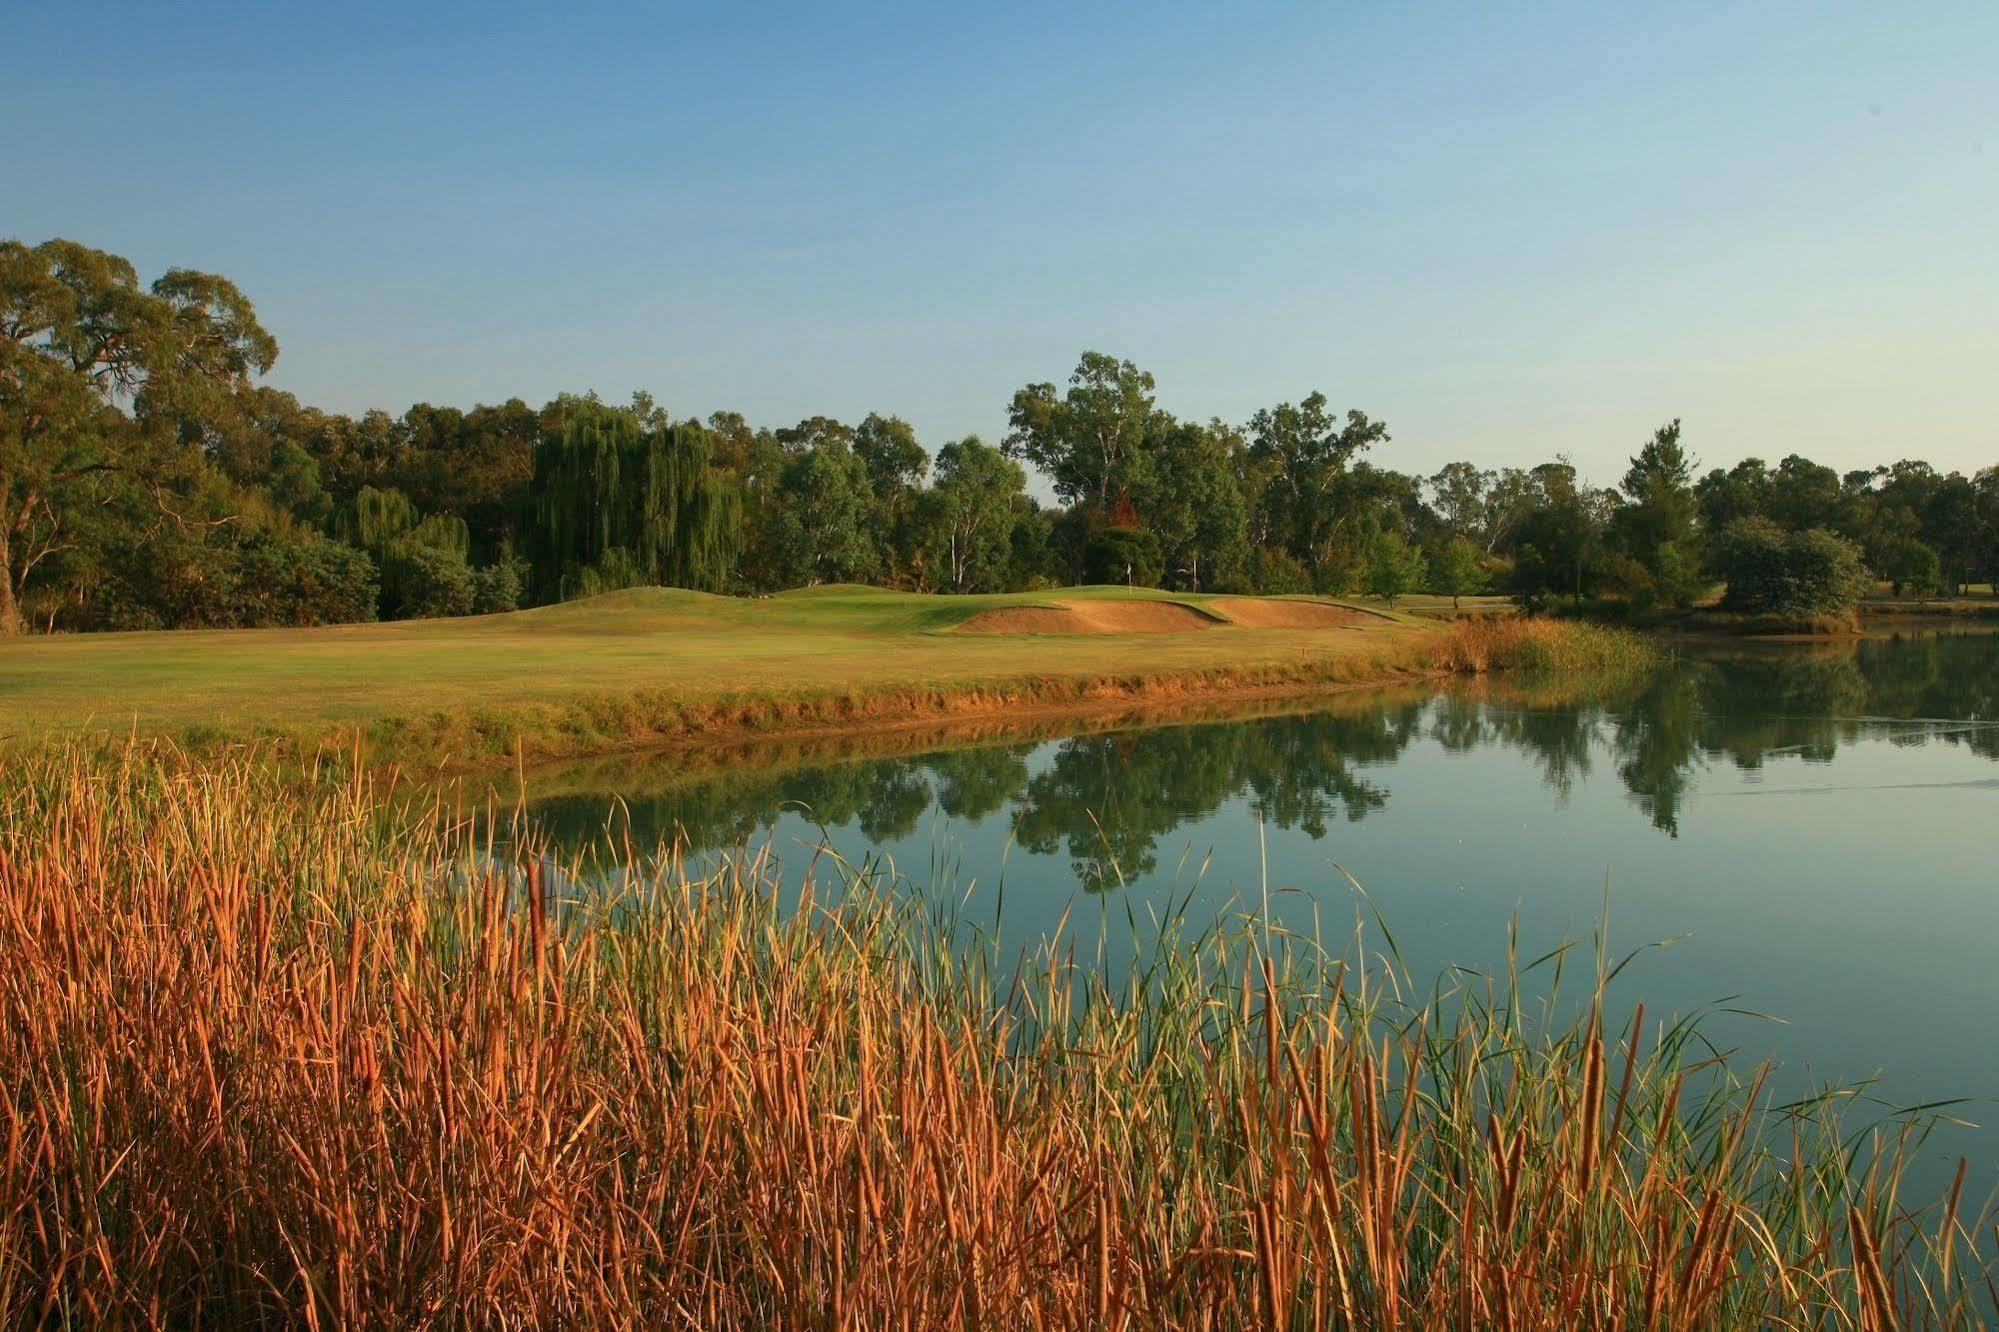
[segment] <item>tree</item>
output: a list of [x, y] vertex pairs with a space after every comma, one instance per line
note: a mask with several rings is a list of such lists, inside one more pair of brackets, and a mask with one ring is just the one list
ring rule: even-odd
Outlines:
[[1365, 583], [1367, 592], [1381, 598], [1392, 608], [1397, 598], [1423, 586], [1427, 571], [1422, 552], [1410, 546], [1399, 531], [1388, 529], [1378, 533], [1371, 545]]
[[855, 429], [835, 419], [823, 416], [814, 416], [801, 421], [791, 427], [778, 429], [774, 433], [777, 441], [789, 454], [798, 455], [821, 447], [836, 446], [851, 448], [855, 441]]
[[921, 584], [925, 519], [918, 502], [919, 488], [931, 461], [908, 422], [896, 417], [870, 413], [854, 431], [852, 450], [862, 464], [874, 497], [876, 531], [886, 577], [893, 586]]
[[1326, 589], [1338, 546], [1349, 536], [1366, 503], [1368, 486], [1357, 485], [1349, 464], [1364, 450], [1389, 438], [1386, 427], [1357, 410], [1347, 411], [1343, 423], [1329, 408], [1325, 394], [1314, 392], [1301, 402], [1258, 411], [1250, 422], [1250, 453], [1269, 469], [1271, 478], [1262, 496], [1267, 512], [1263, 525], [1275, 540], [1312, 573], [1315, 584]]
[[1098, 529], [1090, 537], [1084, 553], [1084, 577], [1089, 583], [1138, 587], [1158, 586], [1162, 574], [1158, 544], [1151, 533], [1137, 528], [1113, 526]]
[[778, 567], [787, 585], [866, 580], [874, 575], [880, 567], [880, 550], [873, 527], [874, 502], [865, 465], [844, 441], [832, 439], [793, 455], [779, 478], [780, 503], [774, 528], [774, 551]]
[[527, 507], [535, 450], [541, 431], [541, 414], [517, 397], [496, 406], [478, 406], [466, 412], [418, 403], [397, 422], [400, 439], [388, 481], [404, 491], [424, 513], [451, 513], [466, 520], [475, 556], [491, 560], [513, 543], [515, 518]]
[[1738, 611], [1795, 615], [1849, 615], [1870, 584], [1861, 552], [1854, 544], [1821, 528], [1789, 533], [1767, 517], [1753, 516], [1736, 520], [1717, 537], [1714, 567], [1728, 581], [1723, 605]]
[[871, 487], [878, 497], [915, 489], [920, 485], [930, 465], [930, 459], [909, 423], [898, 417], [870, 413], [852, 433], [852, 449], [864, 465]]
[[66, 548], [75, 507], [88, 504], [98, 483], [114, 473], [134, 484], [158, 483], [174, 461], [171, 452], [204, 416], [224, 414], [277, 359], [277, 342], [259, 325], [249, 301], [226, 278], [175, 268], [141, 289], [133, 265], [120, 257], [60, 239], [30, 247], [18, 241], [0, 241], [0, 635], [21, 630], [20, 600], [37, 565]]
[[1010, 410], [1010, 429], [1001, 447], [1009, 456], [1032, 464], [1048, 477], [1057, 494], [1071, 505], [1090, 505], [1104, 522], [1120, 521], [1120, 508], [1148, 478], [1147, 435], [1154, 409], [1154, 378], [1130, 362], [1088, 350], [1080, 358], [1066, 392], [1059, 397], [1053, 383], [1030, 384], [1015, 393]]
[[1695, 494], [1703, 528], [1710, 534], [1718, 534], [1737, 519], [1765, 515], [1770, 506], [1772, 482], [1767, 466], [1761, 458], [1743, 459], [1730, 469], [1714, 468], [1695, 486]]
[[1461, 595], [1478, 595], [1488, 586], [1489, 576], [1483, 565], [1479, 549], [1463, 536], [1452, 538], [1441, 547], [1430, 564], [1431, 583], [1434, 591], [1451, 597], [1454, 610], [1459, 608]]
[[732, 480], [711, 465], [712, 445], [707, 433], [691, 422], [645, 429], [634, 411], [580, 401], [567, 406], [561, 434], [543, 433], [535, 449], [534, 506], [523, 542], [538, 598], [552, 600], [572, 595], [578, 586], [617, 586], [628, 580], [719, 591], [730, 578], [741, 537], [741, 501]]
[[1427, 480], [1432, 504], [1444, 525], [1453, 535], [1477, 543], [1483, 548], [1490, 546], [1492, 521], [1491, 496], [1498, 478], [1497, 473], [1480, 469], [1468, 461], [1455, 461], [1447, 464]]
[[944, 586], [954, 592], [986, 592], [1003, 590], [1009, 581], [1017, 510], [1025, 505], [1025, 475], [1019, 465], [974, 435], [944, 446], [937, 455], [935, 484], [923, 497], [926, 508], [933, 516]]
[[1592, 587], [1602, 559], [1604, 532], [1614, 499], [1583, 484], [1571, 462], [1561, 459], [1535, 468], [1529, 475], [1532, 490], [1516, 528], [1514, 588], [1524, 602], [1536, 606], [1552, 595], [1567, 593], [1579, 601]]
[[1697, 504], [1692, 480], [1694, 468], [1680, 441], [1681, 422], [1677, 419], [1659, 428], [1637, 456], [1632, 458], [1621, 487], [1627, 502], [1616, 512], [1618, 535], [1625, 552], [1645, 568], [1660, 599], [1674, 605], [1688, 605], [1699, 590], [1697, 548]]
[[1877, 572], [1890, 581], [1895, 596], [1909, 594], [1923, 600], [1943, 590], [1943, 570], [1938, 554], [1933, 548], [1912, 536], [1898, 535], [1885, 540], [1876, 557]]
[[1166, 582], [1193, 590], [1239, 583], [1246, 574], [1249, 552], [1245, 506], [1226, 445], [1210, 429], [1196, 424], [1175, 422], [1162, 415], [1156, 417], [1152, 477], [1138, 505], [1140, 518], [1158, 542]]
[[1937, 553], [1944, 586], [1959, 594], [1981, 566], [1985, 536], [1979, 511], [1978, 494], [1973, 482], [1956, 471], [1939, 478], [1925, 498], [1920, 514], [1924, 542]]

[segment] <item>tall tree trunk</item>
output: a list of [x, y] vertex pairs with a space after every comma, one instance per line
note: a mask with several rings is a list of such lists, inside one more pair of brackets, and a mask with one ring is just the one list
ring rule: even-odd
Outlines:
[[0, 637], [17, 635], [23, 632], [24, 628], [16, 598], [11, 535], [4, 511], [0, 511]]

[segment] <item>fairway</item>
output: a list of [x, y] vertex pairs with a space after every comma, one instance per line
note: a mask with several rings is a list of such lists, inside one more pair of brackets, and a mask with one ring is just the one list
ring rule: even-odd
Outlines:
[[306, 731], [647, 694], [684, 706], [725, 699], [775, 703], [892, 690], [968, 691], [1035, 681], [1304, 674], [1324, 663], [1408, 662], [1439, 632], [1433, 623], [1362, 607], [1311, 599], [1235, 599], [1103, 587], [985, 596], [927, 596], [839, 584], [749, 600], [650, 587], [504, 615], [284, 630], [187, 631], [61, 636], [0, 642], [0, 736], [13, 740], [63, 732], [137, 730], [217, 734]]

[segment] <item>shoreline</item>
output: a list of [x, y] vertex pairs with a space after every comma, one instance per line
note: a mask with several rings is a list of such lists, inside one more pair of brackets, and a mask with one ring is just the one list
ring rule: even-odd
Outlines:
[[[685, 701], [644, 692], [386, 721], [331, 731], [310, 745], [316, 750], [360, 748], [364, 766], [418, 768], [438, 776], [471, 776], [507, 765], [527, 769], [597, 759], [725, 753], [764, 744], [795, 744], [882, 735], [1016, 730], [1051, 723], [1154, 717], [1260, 702], [1299, 701], [1471, 674], [1436, 662], [1452, 635], [1437, 632], [1408, 641], [1405, 652], [1386, 658], [1329, 657], [1276, 666], [1192, 668], [1139, 675], [1045, 676], [791, 696], [751, 694]], [[286, 736], [254, 737], [284, 743]]]
[[[683, 678], [587, 688], [568, 680], [541, 698], [502, 695], [490, 702], [395, 705], [385, 697], [378, 715], [260, 718], [218, 709], [191, 718], [18, 732], [3, 742], [13, 752], [53, 743], [98, 747], [151, 737], [197, 760], [231, 752], [262, 751], [281, 761], [324, 762], [439, 776], [636, 753], [682, 754], [766, 743], [944, 730], [1015, 729], [1040, 723], [1164, 715], [1211, 707], [1290, 700], [1519, 667], [1560, 672], [1629, 669], [1648, 663], [1657, 651], [1638, 634], [1579, 622], [1491, 617], [1474, 620], [1383, 619], [1366, 630], [1278, 631], [1232, 629], [1197, 635], [1144, 634], [1089, 640], [1091, 656], [1077, 661], [1073, 644], [1053, 638], [995, 637], [990, 654], [945, 656], [932, 636], [909, 636], [899, 654], [878, 636], [870, 641], [901, 659], [848, 685], [809, 685], [815, 676], [838, 679], [834, 661], [784, 660], [777, 670], [735, 671], [736, 689], [690, 681], [691, 665], [669, 666]], [[1199, 653], [1173, 639], [1199, 639]], [[726, 661], [711, 678], [731, 679]]]

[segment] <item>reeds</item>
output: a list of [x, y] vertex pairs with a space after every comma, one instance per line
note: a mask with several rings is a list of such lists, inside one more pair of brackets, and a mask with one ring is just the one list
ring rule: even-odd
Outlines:
[[1759, 1078], [1709, 1062], [1693, 1028], [1583, 1010], [1573, 1023], [1538, 1024], [1505, 981], [1407, 1003], [1371, 967], [1250, 926], [1174, 933], [1117, 986], [1072, 966], [1059, 944], [1015, 967], [881, 876], [856, 870], [781, 911], [769, 861], [750, 855], [694, 875], [663, 850], [599, 900], [538, 859], [497, 855], [441, 810], [399, 807], [359, 785], [282, 778], [245, 760], [197, 769], [137, 748], [110, 762], [54, 754], [14, 765], [0, 828], [0, 1318], [26, 1325], [897, 1327], [1901, 1327], [1970, 1325], [1987, 1289], [1977, 1221], [1952, 1198], [1923, 1210], [1899, 1196], [1897, 1138], [1854, 1153], [1830, 1097], [1776, 1108]]
[[1460, 620], [1438, 650], [1438, 665], [1443, 669], [1463, 673], [1481, 673], [1494, 670], [1572, 674], [1636, 673], [1656, 667], [1663, 658], [1652, 640], [1630, 630], [1583, 621], [1517, 616], [1493, 616]]

